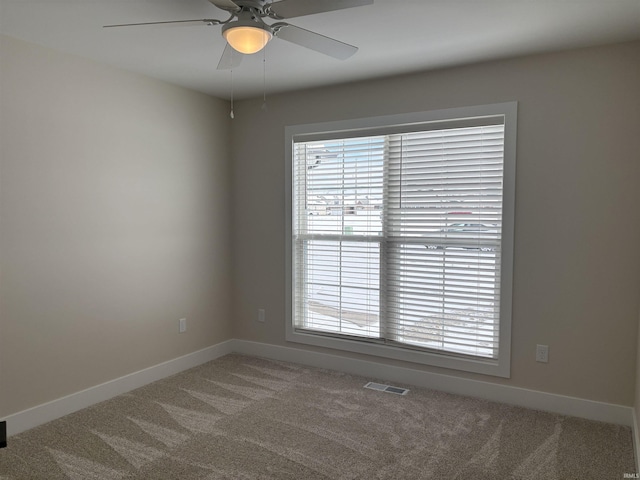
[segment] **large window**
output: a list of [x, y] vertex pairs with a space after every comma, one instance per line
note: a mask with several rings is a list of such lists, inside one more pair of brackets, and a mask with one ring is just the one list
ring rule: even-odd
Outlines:
[[509, 376], [513, 213], [515, 169], [515, 103], [496, 105], [287, 128], [288, 218], [288, 340], [501, 376]]

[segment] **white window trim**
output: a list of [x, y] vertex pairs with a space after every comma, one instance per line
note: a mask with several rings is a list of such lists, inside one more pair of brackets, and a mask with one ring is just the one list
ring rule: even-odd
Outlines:
[[[514, 236], [517, 115], [517, 101], [495, 104], [338, 121], [289, 126], [285, 127], [285, 288], [286, 341], [292, 342], [446, 368], [507, 378], [510, 377]], [[293, 177], [293, 143], [297, 141], [325, 138], [347, 133], [351, 135], [362, 130], [373, 135], [389, 127], [415, 125], [451, 120], [456, 121], [492, 116], [503, 115], [505, 124], [504, 145], [502, 243], [500, 326], [499, 343], [500, 351], [498, 360], [473, 359], [445, 353], [431, 353], [366, 342], [311, 334], [297, 331], [293, 327], [294, 277], [292, 257], [292, 199]]]

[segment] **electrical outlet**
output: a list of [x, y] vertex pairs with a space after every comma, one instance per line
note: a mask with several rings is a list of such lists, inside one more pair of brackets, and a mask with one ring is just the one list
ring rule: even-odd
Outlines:
[[263, 323], [265, 322], [265, 318], [266, 314], [265, 309], [258, 309], [258, 316], [257, 321]]
[[549, 347], [546, 345], [540, 345], [539, 343], [536, 347], [536, 361], [539, 362], [546, 363], [548, 362], [549, 352]]
[[186, 321], [188, 320], [185, 318], [181, 318], [179, 321], [179, 333], [185, 333], [187, 328]]

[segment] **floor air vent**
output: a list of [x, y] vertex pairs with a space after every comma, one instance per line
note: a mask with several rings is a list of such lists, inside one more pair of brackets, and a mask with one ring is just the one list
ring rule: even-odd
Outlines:
[[406, 395], [409, 391], [408, 389], [391, 386], [372, 382], [369, 382], [363, 387], [379, 391], [382, 391], [399, 395]]

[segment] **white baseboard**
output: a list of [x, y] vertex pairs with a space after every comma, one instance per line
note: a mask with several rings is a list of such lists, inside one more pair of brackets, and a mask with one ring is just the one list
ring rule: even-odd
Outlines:
[[232, 352], [234, 342], [230, 340], [159, 364], [66, 396], [22, 411], [11, 415], [5, 418], [7, 422], [7, 436], [14, 435], [100, 402], [143, 386], [153, 382], [207, 362]]
[[400, 386], [411, 385], [499, 402], [544, 411], [632, 427], [635, 425], [632, 407], [588, 400], [516, 387], [428, 372], [409, 368], [393, 366], [336, 355], [236, 339], [232, 341], [234, 351], [239, 353], [334, 370], [366, 377], [394, 382]]
[[343, 356], [242, 340], [233, 339], [151, 367], [11, 415], [5, 418], [7, 422], [7, 435], [11, 436], [100, 402], [215, 359], [232, 352], [340, 371], [369, 378], [390, 381], [402, 385], [412, 385], [550, 412], [628, 426], [632, 428], [637, 462], [640, 457], [640, 435], [634, 410], [630, 407], [594, 401], [457, 377], [351, 358]]
[[638, 420], [635, 409], [634, 407], [632, 410], [632, 434], [635, 460], [636, 472], [640, 473], [640, 433], [638, 424]]

